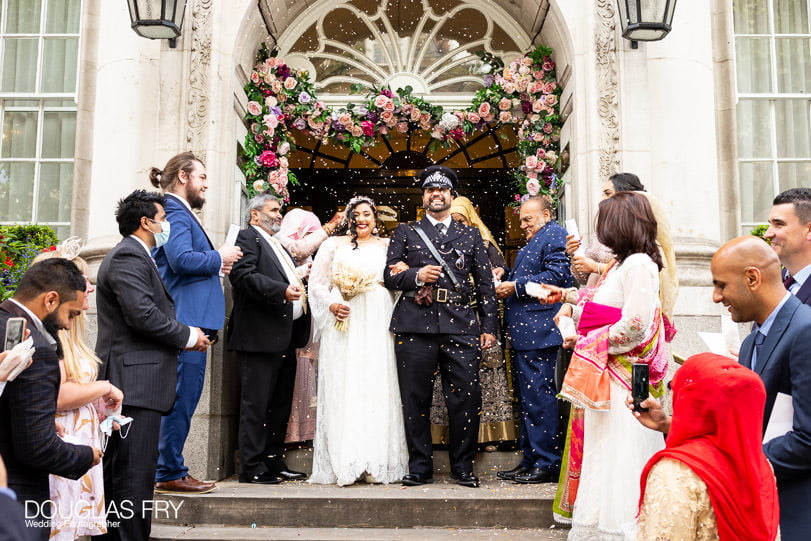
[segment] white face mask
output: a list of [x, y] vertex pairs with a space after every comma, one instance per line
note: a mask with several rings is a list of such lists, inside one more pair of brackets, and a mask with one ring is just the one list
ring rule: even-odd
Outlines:
[[168, 221], [164, 221], [160, 222], [150, 219], [151, 222], [159, 224], [161, 227], [161, 232], [156, 233], [152, 232], [154, 236], [156, 244], [156, 248], [159, 248], [167, 243], [169, 239], [170, 233], [170, 224]]
[[110, 437], [112, 436], [113, 428], [113, 422], [117, 422], [120, 426], [120, 437], [125, 440], [128, 435], [131, 426], [130, 424], [124, 433], [123, 427], [131, 423], [133, 419], [122, 415], [122, 409], [120, 406], [118, 409], [108, 415], [108, 416], [99, 426], [101, 433], [101, 441], [102, 451], [105, 451]]

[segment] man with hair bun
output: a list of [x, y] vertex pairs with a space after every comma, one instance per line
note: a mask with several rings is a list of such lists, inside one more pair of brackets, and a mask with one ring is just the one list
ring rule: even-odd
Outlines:
[[[171, 226], [171, 234], [167, 243], [152, 250], [160, 274], [176, 305], [177, 319], [185, 324], [202, 328], [212, 343], [216, 342], [218, 331], [224, 323], [225, 305], [219, 274], [227, 275], [242, 253], [239, 247], [224, 245], [216, 249], [193, 211], [202, 209], [206, 201], [207, 176], [204, 164], [191, 152], [184, 152], [170, 159], [162, 171], [153, 167], [150, 171], [150, 182], [164, 191], [166, 219]], [[155, 490], [159, 493], [201, 494], [215, 490], [216, 484], [199, 481], [190, 475], [184, 462], [183, 449], [189, 432], [191, 421], [203, 388], [207, 356], [207, 351], [183, 351], [178, 358], [176, 396], [172, 410], [162, 420]]]

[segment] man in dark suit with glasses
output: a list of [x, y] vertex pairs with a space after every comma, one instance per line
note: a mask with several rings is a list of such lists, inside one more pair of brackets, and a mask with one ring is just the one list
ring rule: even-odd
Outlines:
[[[496, 344], [497, 310], [491, 267], [481, 235], [475, 227], [466, 226], [452, 220], [449, 211], [457, 181], [456, 172], [444, 166], [430, 166], [420, 174], [426, 216], [418, 222], [398, 225], [390, 242], [385, 280], [386, 288], [404, 291], [393, 312], [390, 330], [395, 333], [395, 347], [409, 458], [409, 472], [401, 482], [408, 486], [417, 486], [432, 482], [433, 467], [429, 412], [431, 405], [435, 375], [438, 370], [442, 374], [443, 390], [449, 414], [451, 477], [460, 485], [472, 487], [480, 486], [472, 465], [476, 453], [481, 407], [481, 390], [478, 378], [481, 348]], [[410, 269], [393, 275], [391, 267], [404, 261]], [[445, 262], [444, 268], [437, 256]]]

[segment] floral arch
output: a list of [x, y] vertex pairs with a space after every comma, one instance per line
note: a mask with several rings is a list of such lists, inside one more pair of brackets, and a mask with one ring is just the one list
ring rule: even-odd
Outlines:
[[[347, 103], [345, 107], [331, 108], [318, 100], [315, 87], [307, 71], [292, 69], [280, 58], [274, 56], [263, 46], [258, 53], [256, 65], [245, 88], [248, 99], [245, 121], [249, 129], [244, 142], [242, 166], [249, 195], [266, 190], [288, 200], [287, 183], [297, 183], [297, 178], [289, 168], [289, 153], [295, 149], [294, 129], [325, 142], [343, 145], [358, 153], [378, 142], [378, 138], [422, 130], [430, 135], [435, 145], [451, 146], [488, 126], [493, 129], [511, 125], [518, 136], [517, 151], [523, 163], [512, 172], [516, 185], [516, 202], [529, 195], [544, 194], [556, 199], [560, 185], [559, 133], [562, 122], [559, 110], [560, 87], [557, 83], [551, 49], [539, 46], [503, 67], [499, 59], [482, 54], [481, 58], [495, 69], [488, 86], [477, 91], [469, 108], [448, 111], [414, 95], [412, 87], [392, 89], [387, 86], [372, 86], [368, 88], [361, 103]], [[357, 93], [365, 89], [361, 84], [351, 88]]]

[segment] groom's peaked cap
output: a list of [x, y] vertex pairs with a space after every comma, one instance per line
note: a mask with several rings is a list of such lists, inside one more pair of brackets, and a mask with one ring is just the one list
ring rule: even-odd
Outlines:
[[422, 189], [433, 187], [447, 188], [451, 190], [455, 190], [458, 182], [458, 178], [454, 170], [441, 165], [434, 165], [426, 168], [421, 172], [419, 178]]

